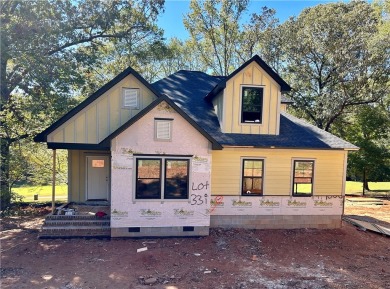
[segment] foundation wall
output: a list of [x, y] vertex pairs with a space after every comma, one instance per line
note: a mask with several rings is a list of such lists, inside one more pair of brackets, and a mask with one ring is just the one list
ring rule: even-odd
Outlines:
[[211, 216], [210, 227], [231, 228], [260, 229], [292, 229], [305, 228], [328, 229], [341, 228], [341, 216], [329, 215], [215, 215]]
[[[205, 236], [209, 235], [209, 226], [198, 226], [196, 227], [150, 227], [128, 228], [111, 228], [111, 237], [176, 237], [201, 236]], [[134, 232], [134, 229], [139, 229], [139, 232]]]

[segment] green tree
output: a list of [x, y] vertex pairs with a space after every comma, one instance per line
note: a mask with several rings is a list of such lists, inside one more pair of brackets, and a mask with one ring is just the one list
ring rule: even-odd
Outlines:
[[292, 18], [277, 28], [283, 36], [283, 44], [282, 48], [284, 56], [281, 71], [285, 79], [292, 85], [293, 89], [289, 95], [295, 103], [295, 108], [299, 114], [312, 121], [317, 126], [328, 131], [336, 120], [353, 107], [378, 102], [381, 98], [389, 93], [389, 77], [390, 67], [389, 63], [390, 35], [377, 33], [381, 19], [369, 3], [358, 1], [353, 1], [348, 3], [333, 3], [306, 9], [296, 18]]
[[1, 83], [1, 101], [0, 106], [1, 124], [0, 128], [1, 146], [1, 210], [10, 205], [10, 173], [11, 147], [23, 140], [31, 137], [44, 126], [60, 116], [74, 104], [74, 100], [71, 96], [82, 92], [85, 78], [106, 59], [100, 59], [98, 51], [110, 44], [119, 46], [126, 42], [128, 51], [138, 50], [161, 38], [162, 33], [155, 25], [156, 18], [163, 8], [163, 0], [153, 1], [126, 1], [116, 0], [104, 1], [82, 0], [15, 1], [9, 0], [0, 2], [1, 46], [0, 77]]
[[[277, 43], [270, 41], [266, 42], [265, 39], [270, 39], [272, 32], [279, 21], [275, 18], [275, 10], [264, 7], [260, 8], [258, 12], [251, 14], [249, 21], [244, 21], [245, 16], [248, 16], [247, 11], [249, 1], [210, 0], [204, 1], [192, 0], [190, 6], [190, 12], [185, 16], [183, 21], [186, 28], [189, 32], [191, 36], [189, 46], [198, 53], [197, 62], [201, 64], [214, 74], [219, 75], [227, 75], [237, 68], [241, 64], [246, 61], [255, 54], [260, 54], [273, 65], [275, 63], [274, 58], [270, 56], [268, 52], [277, 48]], [[265, 44], [270, 45], [266, 48]]]
[[237, 42], [236, 53], [243, 63], [244, 62], [251, 58], [255, 54], [259, 54], [266, 63], [276, 70], [279, 64], [282, 63], [281, 58], [281, 44], [277, 29], [276, 28], [279, 22], [275, 17], [276, 10], [265, 7], [261, 7], [261, 13], [252, 13], [249, 23], [243, 25], [242, 32]]
[[356, 179], [363, 181], [363, 186], [364, 190], [369, 190], [368, 181], [381, 181], [390, 179], [390, 144], [389, 140], [390, 134], [390, 114], [383, 106], [377, 105], [365, 105], [358, 108], [349, 120], [335, 125], [338, 129], [340, 134], [348, 140], [360, 147], [360, 150], [351, 154], [349, 158], [348, 167], [348, 175]]
[[248, 0], [241, 1], [215, 0], [210, 0], [202, 1], [192, 0], [190, 4], [190, 12], [185, 16], [183, 21], [186, 28], [190, 33], [193, 48], [198, 50], [200, 54], [201, 60], [204, 63], [211, 69], [214, 74], [223, 75], [227, 75], [237, 66], [236, 62], [237, 58], [235, 54], [237, 42], [240, 34], [240, 26], [239, 22], [248, 5]]

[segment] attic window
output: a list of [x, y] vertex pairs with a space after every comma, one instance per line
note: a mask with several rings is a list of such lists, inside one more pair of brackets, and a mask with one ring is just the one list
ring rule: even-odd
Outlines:
[[139, 109], [139, 89], [133, 88], [123, 88], [122, 91], [122, 107], [126, 109]]
[[155, 139], [161, 141], [170, 141], [172, 138], [172, 119], [157, 119], [156, 117], [155, 122]]
[[263, 87], [252, 87], [254, 86], [249, 87], [245, 86], [246, 87], [242, 87], [242, 91], [241, 122], [244, 123], [262, 123], [263, 98]]

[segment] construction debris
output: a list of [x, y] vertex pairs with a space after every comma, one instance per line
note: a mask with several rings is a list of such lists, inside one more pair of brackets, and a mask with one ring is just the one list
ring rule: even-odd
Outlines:
[[363, 231], [368, 230], [378, 233], [388, 236], [390, 236], [390, 229], [374, 223], [372, 222], [365, 221], [356, 219], [349, 217], [344, 217], [343, 220], [344, 220], [359, 228], [359, 229]]

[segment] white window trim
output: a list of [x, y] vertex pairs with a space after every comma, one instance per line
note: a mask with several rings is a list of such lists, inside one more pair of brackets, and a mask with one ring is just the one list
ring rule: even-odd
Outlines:
[[[264, 124], [264, 99], [265, 85], [259, 85], [245, 84], [241, 84], [240, 87], [240, 98], [239, 109], [240, 107], [239, 114], [239, 124], [242, 125], [253, 125], [260, 126]], [[245, 88], [248, 87], [261, 88], [263, 89], [263, 93], [262, 100], [263, 101], [262, 106], [262, 112], [261, 116], [262, 116], [261, 122], [242, 122], [242, 114], [243, 88]]]
[[265, 196], [266, 176], [266, 157], [252, 156], [242, 156], [244, 157], [240, 157], [240, 173], [239, 192], [239, 196], [242, 197], [252, 197], [252, 196], [247, 195], [249, 196], [242, 195], [243, 175], [243, 161], [246, 160], [261, 160], [263, 161], [263, 165], [262, 184], [262, 188], [263, 192], [262, 195], [256, 195], [254, 193], [253, 197], [257, 197], [261, 197]]
[[[192, 178], [192, 157], [184, 156], [174, 156], [152, 155], [143, 156], [139, 155], [133, 158], [133, 183], [132, 190], [133, 188], [132, 199], [133, 203], [140, 202], [161, 202], [162, 205], [165, 202], [186, 202], [190, 203]], [[137, 171], [137, 159], [160, 159], [163, 165], [160, 167], [162, 168], [161, 175], [161, 199], [137, 199], [136, 196]], [[184, 199], [164, 199], [165, 188], [164, 184], [165, 176], [165, 167], [164, 167], [166, 159], [175, 160], [175, 159], [180, 160], [188, 160], [189, 165], [188, 172], [189, 173], [188, 180], [189, 184], [188, 185], [188, 198]]]
[[[155, 141], [170, 142], [172, 141], [173, 131], [173, 119], [163, 118], [155, 118], [154, 121], [154, 139]], [[169, 139], [158, 138], [158, 123], [160, 122], [165, 122], [169, 123]]]
[[[138, 110], [140, 106], [140, 89], [138, 88], [122, 87], [122, 106], [121, 104], [122, 109], [136, 109]], [[137, 92], [136, 98], [136, 102], [137, 102], [136, 106], [125, 106], [125, 91], [128, 90], [133, 90]]]
[[[297, 198], [304, 197], [314, 197], [315, 195], [315, 188], [316, 190], [315, 183], [316, 177], [317, 159], [315, 158], [309, 158], [305, 157], [299, 158], [300, 157], [295, 157], [291, 159], [290, 180], [290, 186], [289, 191], [290, 189], [289, 196], [292, 197], [299, 197]], [[293, 193], [294, 173], [294, 161], [313, 161], [314, 163], [313, 175], [312, 190], [312, 194], [308, 196], [303, 196], [305, 195], [299, 196], [294, 196]]]

